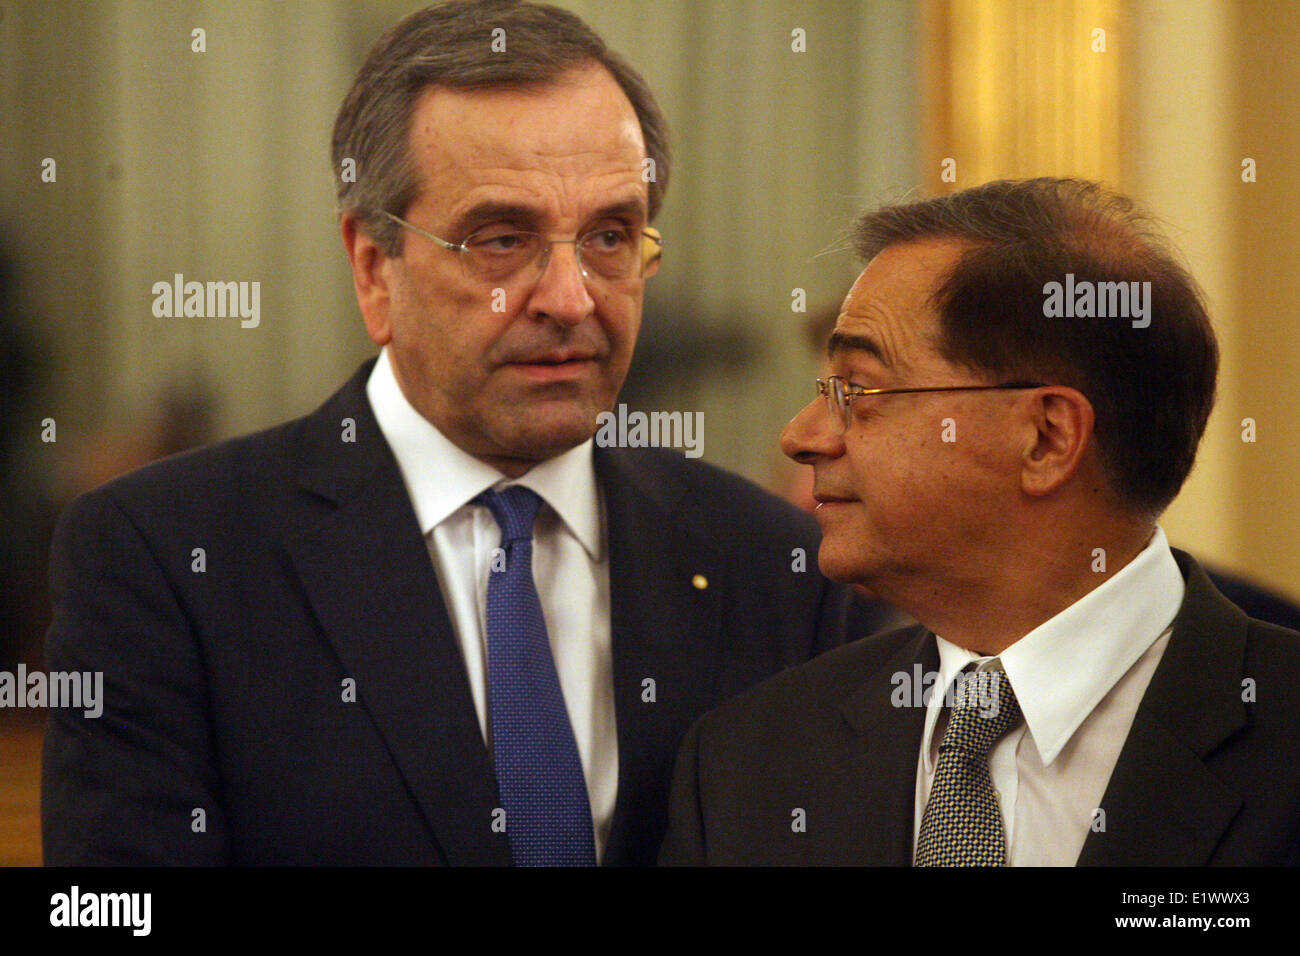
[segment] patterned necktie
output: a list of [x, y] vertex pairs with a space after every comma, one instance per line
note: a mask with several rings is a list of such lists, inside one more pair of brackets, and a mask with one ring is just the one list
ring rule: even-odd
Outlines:
[[989, 752], [995, 743], [1018, 723], [1023, 715], [1004, 671], [974, 672], [974, 662], [958, 675], [929, 798], [925, 807], [917, 841], [915, 866], [1001, 866], [1006, 864], [1005, 830], [989, 769]]
[[532, 570], [532, 532], [541, 499], [531, 490], [517, 484], [501, 492], [487, 491], [473, 500], [489, 508], [500, 526], [504, 568], [499, 554], [492, 559], [486, 600], [490, 718], [496, 774], [513, 861], [518, 866], [582, 866], [595, 864], [593, 824], [582, 766], [551, 650]]

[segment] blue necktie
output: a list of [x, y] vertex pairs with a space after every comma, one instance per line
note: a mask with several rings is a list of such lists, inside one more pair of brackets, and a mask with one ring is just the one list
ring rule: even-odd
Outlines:
[[517, 484], [501, 492], [487, 491], [473, 500], [489, 508], [501, 529], [504, 571], [498, 555], [492, 562], [487, 592], [489, 700], [494, 763], [513, 861], [518, 866], [582, 866], [595, 864], [593, 825], [583, 770], [551, 650], [532, 570], [532, 531], [541, 498], [531, 490]]

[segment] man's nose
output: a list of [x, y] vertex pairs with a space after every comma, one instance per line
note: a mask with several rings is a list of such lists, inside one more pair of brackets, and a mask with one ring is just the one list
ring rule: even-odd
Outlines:
[[812, 464], [820, 457], [837, 457], [844, 452], [843, 437], [833, 426], [825, 399], [819, 397], [808, 403], [784, 428], [780, 437], [780, 443], [783, 453], [801, 464]]
[[591, 315], [595, 307], [578, 259], [576, 243], [557, 241], [552, 244], [536, 283], [530, 294], [528, 304], [529, 314], [535, 318], [548, 317], [563, 324], [577, 324]]

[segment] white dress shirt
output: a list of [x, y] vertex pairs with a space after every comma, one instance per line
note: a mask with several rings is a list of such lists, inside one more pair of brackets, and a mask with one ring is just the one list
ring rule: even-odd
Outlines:
[[401, 391], [385, 347], [367, 382], [367, 395], [383, 435], [393, 451], [425, 539], [464, 662], [484, 741], [491, 748], [488, 709], [486, 595], [492, 551], [500, 545], [500, 530], [488, 507], [469, 503], [482, 491], [523, 484], [542, 498], [534, 530], [533, 571], [555, 663], [586, 780], [598, 860], [603, 856], [617, 794], [618, 760], [612, 673], [609, 578], [602, 501], [594, 470], [592, 440], [539, 464], [515, 481], [456, 446], [410, 404]]
[[1025, 718], [990, 749], [990, 772], [1006, 830], [1008, 866], [1075, 865], [1090, 830], [1106, 826], [1102, 797], [1146, 689], [1168, 643], [1172, 622], [1182, 602], [1185, 584], [1162, 530], [1158, 526], [1145, 550], [1097, 588], [1005, 649], [998, 657], [982, 657], [938, 637], [939, 676], [928, 705], [917, 772], [913, 848], [933, 780], [945, 718], [943, 692], [969, 662], [978, 661], [978, 670], [1004, 669]]

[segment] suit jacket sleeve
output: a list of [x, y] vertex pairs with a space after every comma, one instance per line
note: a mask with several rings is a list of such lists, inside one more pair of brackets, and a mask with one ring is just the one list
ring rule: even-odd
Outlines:
[[702, 814], [699, 799], [698, 768], [700, 721], [696, 721], [685, 737], [677, 758], [671, 784], [667, 834], [659, 856], [659, 866], [703, 866], [707, 862]]
[[[83, 708], [51, 709], [45, 742], [42, 784], [42, 834], [47, 865], [125, 864], [219, 864], [227, 861], [228, 833], [221, 805], [203, 668], [195, 636], [172, 583], [142, 533], [106, 490], [80, 497], [68, 510], [55, 534], [51, 557], [51, 594], [55, 612], [46, 642], [46, 666], [52, 671], [100, 672], [103, 676], [102, 714], [89, 718]], [[180, 573], [201, 573], [186, 566]]]

